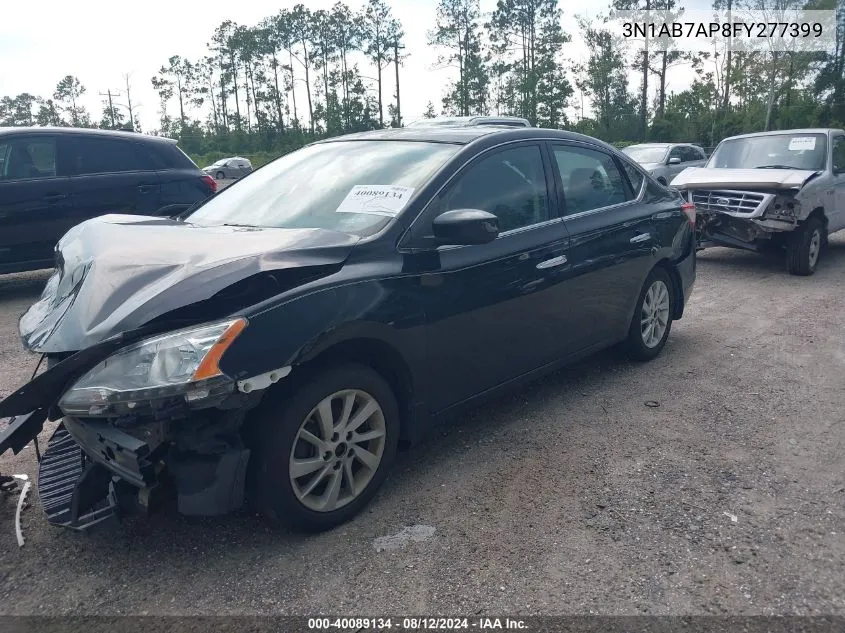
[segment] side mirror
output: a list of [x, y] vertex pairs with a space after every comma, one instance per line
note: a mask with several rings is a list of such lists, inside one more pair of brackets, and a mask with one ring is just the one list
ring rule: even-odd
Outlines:
[[678, 157], [670, 157], [668, 163], [670, 165], [676, 165], [681, 163], [682, 162], [680, 158]]
[[445, 212], [436, 217], [433, 222], [434, 237], [440, 245], [472, 245], [489, 243], [495, 239], [499, 233], [498, 217], [485, 211], [476, 209], [459, 209]]

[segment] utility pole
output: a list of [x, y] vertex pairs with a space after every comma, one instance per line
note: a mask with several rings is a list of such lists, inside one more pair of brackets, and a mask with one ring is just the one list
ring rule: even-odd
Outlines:
[[[112, 92], [109, 88], [106, 93], [99, 92], [99, 96], [108, 96], [109, 111], [109, 115], [111, 122], [111, 127], [114, 128], [116, 124], [115, 125], [114, 108], [112, 98]], [[115, 91], [114, 96], [120, 96], [119, 91]]]
[[399, 79], [399, 51], [398, 38], [395, 39], [393, 44], [394, 56], [396, 91], [395, 95], [396, 101], [396, 127], [402, 127], [401, 118], [400, 86]]
[[130, 87], [129, 80], [130, 74], [128, 73], [123, 75], [125, 82], [130, 122], [131, 131], [135, 132], [135, 123], [130, 91]]

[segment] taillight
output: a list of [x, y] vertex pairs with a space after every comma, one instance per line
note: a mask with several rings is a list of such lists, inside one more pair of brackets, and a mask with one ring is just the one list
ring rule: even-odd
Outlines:
[[215, 179], [209, 175], [205, 174], [201, 176], [201, 180], [209, 187], [212, 193], [217, 193], [218, 185]]
[[687, 217], [689, 222], [693, 226], [695, 226], [696, 218], [696, 214], [695, 205], [690, 202], [686, 202], [681, 205], [681, 209]]

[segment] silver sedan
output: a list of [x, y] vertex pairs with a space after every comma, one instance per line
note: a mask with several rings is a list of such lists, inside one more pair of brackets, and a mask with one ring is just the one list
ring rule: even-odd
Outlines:
[[253, 169], [251, 163], [248, 159], [240, 157], [232, 157], [219, 160], [211, 165], [203, 168], [203, 172], [212, 176], [217, 180], [232, 179], [238, 179], [250, 173]]
[[625, 147], [622, 151], [648, 171], [654, 178], [664, 185], [670, 183], [675, 176], [688, 167], [702, 167], [706, 162], [707, 158], [705, 152], [700, 146], [689, 144], [657, 143], [648, 143], [646, 144], [638, 144]]

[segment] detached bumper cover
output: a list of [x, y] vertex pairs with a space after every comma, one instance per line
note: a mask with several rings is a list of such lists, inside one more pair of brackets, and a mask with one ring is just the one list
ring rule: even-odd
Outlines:
[[38, 409], [24, 415], [16, 415], [10, 419], [7, 427], [0, 436], [0, 455], [11, 449], [14, 454], [18, 454], [25, 446], [41, 432], [44, 422], [47, 418], [47, 411], [42, 409]]
[[113, 483], [110, 476], [89, 460], [65, 428], [61, 424], [52, 436], [38, 469], [38, 492], [47, 520], [54, 525], [82, 531], [117, 515], [117, 503]]

